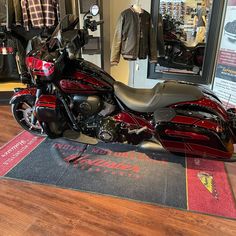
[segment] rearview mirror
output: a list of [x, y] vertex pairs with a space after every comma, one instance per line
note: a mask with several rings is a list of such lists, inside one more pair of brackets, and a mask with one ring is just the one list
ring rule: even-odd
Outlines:
[[98, 15], [99, 11], [99, 6], [98, 5], [94, 5], [90, 7], [90, 13], [94, 16]]

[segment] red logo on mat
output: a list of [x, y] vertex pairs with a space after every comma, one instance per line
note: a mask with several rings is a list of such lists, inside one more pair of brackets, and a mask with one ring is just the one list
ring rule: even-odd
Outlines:
[[140, 167], [136, 165], [129, 164], [122, 162], [115, 162], [107, 160], [101, 159], [89, 159], [90, 155], [88, 155], [84, 157], [80, 159], [79, 159], [77, 163], [73, 163], [76, 164], [91, 166], [95, 166], [102, 167], [115, 170], [130, 171], [130, 172], [139, 173], [140, 171]]
[[65, 161], [69, 163], [73, 163], [73, 166], [82, 170], [86, 170], [90, 172], [102, 172], [106, 174], [117, 175], [125, 177], [133, 178], [137, 179], [141, 178], [140, 173], [140, 168], [138, 165], [134, 165], [123, 162], [116, 162], [108, 160], [102, 159], [93, 159], [94, 156], [92, 156], [89, 154], [82, 156], [84, 157], [78, 158], [78, 155], [76, 155], [72, 154], [64, 159]]
[[[108, 149], [103, 149], [98, 147], [94, 147], [91, 151], [92, 154], [105, 155], [106, 155], [119, 158], [134, 160], [139, 160], [147, 162], [152, 162], [153, 164], [157, 164], [168, 165], [168, 161], [167, 157], [158, 157], [158, 159], [153, 159], [149, 157], [145, 153], [135, 152], [137, 151], [121, 152], [115, 152]], [[54, 148], [61, 151], [63, 155], [67, 155], [68, 152], [75, 151], [83, 151], [83, 147], [69, 144], [54, 143], [56, 144], [53, 144], [53, 148]], [[73, 159], [77, 159], [77, 154], [73, 154], [75, 155], [71, 155], [65, 159], [67, 160], [65, 161], [73, 162]]]

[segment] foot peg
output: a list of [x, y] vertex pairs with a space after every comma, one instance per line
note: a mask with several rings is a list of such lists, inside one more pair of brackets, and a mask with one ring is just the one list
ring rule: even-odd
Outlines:
[[131, 134], [137, 134], [138, 135], [143, 132], [147, 130], [147, 129], [146, 125], [145, 127], [138, 129], [129, 130], [128, 133]]
[[85, 144], [94, 145], [98, 144], [98, 140], [95, 138], [93, 138], [89, 136], [82, 134], [82, 133], [71, 130], [67, 130], [63, 133], [63, 137], [70, 140], [81, 143]]

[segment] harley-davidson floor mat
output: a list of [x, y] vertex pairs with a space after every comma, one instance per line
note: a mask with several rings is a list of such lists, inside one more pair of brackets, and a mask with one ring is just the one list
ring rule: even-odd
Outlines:
[[167, 152], [148, 152], [144, 153], [136, 151], [133, 146], [125, 145], [100, 143], [95, 146], [86, 145], [62, 139], [53, 140], [38, 138], [26, 132], [23, 132], [10, 142], [0, 149], [0, 176], [52, 185], [65, 188], [75, 189], [81, 191], [91, 192], [162, 205], [226, 217], [236, 219], [236, 210], [234, 198], [232, 193], [223, 162], [192, 158], [187, 158], [176, 156]]

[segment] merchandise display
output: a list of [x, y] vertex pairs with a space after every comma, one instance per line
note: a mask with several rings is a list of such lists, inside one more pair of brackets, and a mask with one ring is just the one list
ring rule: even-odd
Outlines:
[[[227, 160], [232, 158], [234, 151], [234, 144], [236, 140], [236, 130], [234, 126], [236, 118], [236, 109], [226, 110], [213, 92], [203, 86], [180, 82], [166, 81], [162, 83], [157, 83], [153, 89], [134, 89], [114, 80], [111, 76], [101, 69], [82, 59], [75, 59], [68, 54], [75, 53], [89, 41], [89, 30], [96, 31], [98, 26], [104, 22], [92, 20], [91, 16], [85, 17], [83, 30], [75, 29], [79, 19], [68, 14], [57, 27], [51, 38], [40, 48], [29, 53], [26, 59], [26, 63], [29, 71], [28, 89], [17, 89], [11, 100], [13, 114], [17, 122], [26, 130], [38, 135], [45, 135], [51, 138], [63, 137], [82, 142], [96, 144], [98, 140], [108, 143], [126, 143], [135, 145], [144, 150], [166, 150], [178, 154], [187, 154], [201, 157]], [[73, 51], [65, 50], [73, 47]]]

